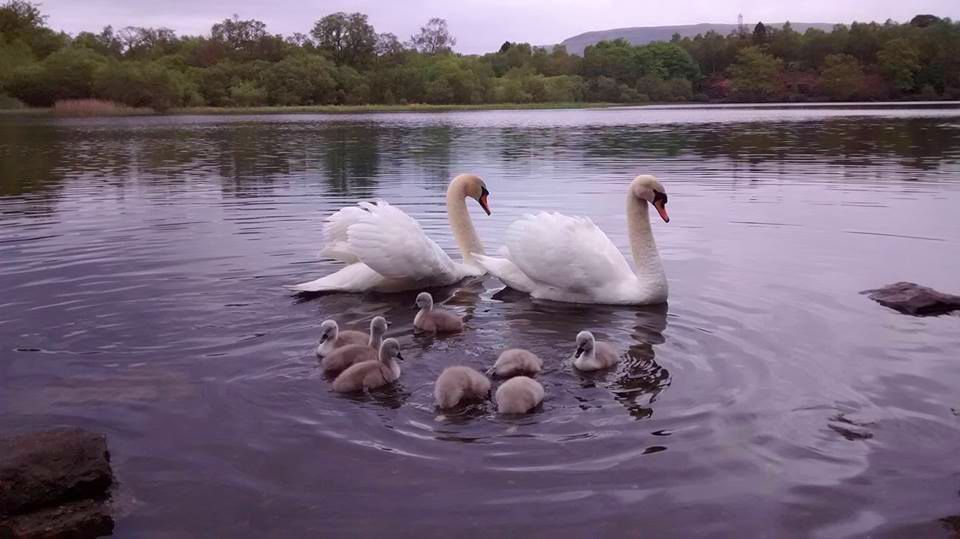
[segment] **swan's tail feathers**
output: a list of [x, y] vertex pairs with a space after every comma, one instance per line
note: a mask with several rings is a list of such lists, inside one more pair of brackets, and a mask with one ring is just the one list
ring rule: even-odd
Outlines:
[[290, 291], [315, 293], [322, 292], [358, 292], [370, 289], [383, 278], [367, 266], [361, 263], [356, 263], [347, 266], [334, 273], [312, 281], [286, 286]]
[[535, 287], [535, 283], [520, 270], [513, 262], [506, 258], [500, 258], [477, 254], [473, 254], [475, 261], [490, 274], [498, 278], [506, 285], [511, 288], [522, 292], [531, 293]]

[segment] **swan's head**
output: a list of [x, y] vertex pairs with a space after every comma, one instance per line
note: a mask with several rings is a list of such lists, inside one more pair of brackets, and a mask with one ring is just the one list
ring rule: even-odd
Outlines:
[[595, 337], [590, 331], [581, 331], [576, 337], [576, 343], [577, 347], [574, 356], [575, 359], [579, 358], [585, 355], [589, 356], [593, 351], [595, 347]]
[[490, 194], [483, 180], [478, 176], [470, 174], [460, 174], [451, 183], [451, 189], [455, 187], [461, 189], [464, 197], [469, 197], [476, 200], [487, 215], [491, 214], [488, 203], [488, 197]]
[[321, 331], [319, 343], [322, 344], [328, 341], [334, 340], [337, 338], [339, 330], [337, 322], [333, 320], [325, 320], [321, 325]]
[[399, 344], [397, 340], [393, 338], [388, 338], [383, 341], [380, 348], [379, 355], [380, 361], [385, 363], [392, 359], [403, 361], [404, 359], [401, 354]]
[[433, 305], [433, 299], [430, 293], [426, 292], [422, 292], [417, 295], [415, 303], [416, 307], [423, 309], [428, 310], [432, 309]]
[[371, 320], [370, 327], [370, 333], [375, 337], [382, 337], [388, 329], [389, 324], [384, 317], [380, 316], [376, 316]]
[[663, 186], [654, 176], [646, 175], [639, 175], [631, 182], [631, 191], [632, 195], [639, 199], [644, 200], [652, 204], [657, 210], [664, 222], [669, 222], [669, 217], [666, 208], [668, 198], [665, 190]]

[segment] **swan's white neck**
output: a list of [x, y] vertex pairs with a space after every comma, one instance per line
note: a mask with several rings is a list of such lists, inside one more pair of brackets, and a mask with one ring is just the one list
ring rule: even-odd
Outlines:
[[666, 278], [664, 270], [652, 232], [648, 210], [648, 202], [637, 197], [631, 192], [627, 196], [627, 215], [628, 233], [633, 257], [635, 264], [635, 272], [640, 281], [655, 282], [665, 282]]
[[383, 335], [371, 330], [370, 337], [368, 342], [369, 346], [377, 350], [381, 347], [383, 339]]
[[446, 202], [449, 222], [455, 239], [461, 252], [465, 264], [477, 265], [471, 253], [485, 254], [482, 244], [476, 232], [466, 206], [465, 199], [467, 195], [465, 182], [458, 177], [450, 185], [447, 191]]

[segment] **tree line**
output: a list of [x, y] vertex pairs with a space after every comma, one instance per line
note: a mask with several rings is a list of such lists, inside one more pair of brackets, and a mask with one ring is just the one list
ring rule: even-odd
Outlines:
[[587, 47], [582, 57], [570, 54], [562, 47], [543, 48], [524, 43], [504, 43], [498, 51], [482, 55], [465, 55], [454, 52], [455, 41], [443, 19], [432, 19], [406, 42], [389, 33], [377, 33], [363, 13], [334, 13], [318, 19], [308, 34], [273, 35], [262, 21], [233, 17], [217, 23], [204, 36], [180, 36], [166, 28], [131, 27], [70, 35], [50, 29], [38, 6], [26, 0], [9, 0], [0, 5], [0, 106], [22, 103], [44, 107], [65, 99], [95, 98], [159, 110], [191, 106], [277, 106], [343, 104], [459, 104], [551, 102], [780, 101], [920, 99], [960, 99], [960, 23], [921, 14], [908, 23], [856, 23], [836, 26], [830, 33], [814, 29], [798, 34], [786, 23], [781, 29], [758, 24], [751, 32], [709, 33], [639, 46], [618, 39]]

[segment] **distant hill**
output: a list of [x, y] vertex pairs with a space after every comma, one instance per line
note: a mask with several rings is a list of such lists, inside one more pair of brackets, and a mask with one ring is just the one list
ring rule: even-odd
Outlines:
[[[712, 30], [723, 35], [729, 34], [737, 29], [737, 24], [718, 24], [703, 23], [692, 25], [663, 26], [645, 27], [631, 27], [587, 32], [565, 39], [561, 44], [565, 46], [569, 53], [581, 55], [586, 47], [605, 40], [609, 41], [614, 39], [623, 38], [635, 45], [641, 45], [656, 41], [669, 41], [675, 32], [684, 37], [692, 37]], [[796, 32], [804, 33], [808, 28], [815, 28], [830, 32], [834, 25], [830, 23], [790, 23]], [[784, 23], [763, 23], [769, 27], [780, 28]], [[751, 33], [756, 23], [744, 24]]]

